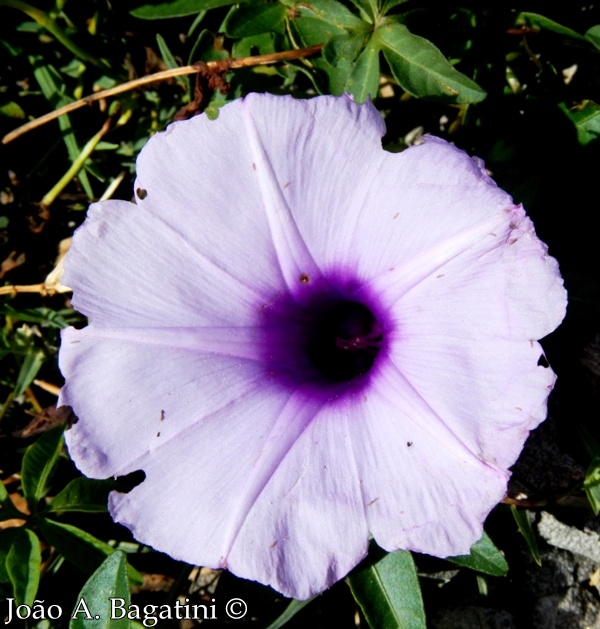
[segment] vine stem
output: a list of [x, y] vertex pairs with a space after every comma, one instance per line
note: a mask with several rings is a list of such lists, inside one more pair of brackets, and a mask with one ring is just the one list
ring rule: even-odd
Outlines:
[[314, 46], [275, 53], [227, 60], [213, 61], [181, 67], [155, 73], [127, 82], [112, 88], [94, 93], [33, 120], [17, 128], [3, 137], [2, 144], [6, 144], [26, 133], [60, 116], [88, 105], [96, 101], [112, 97], [158, 81], [163, 81], [175, 77], [198, 73], [203, 67], [211, 70], [224, 71], [248, 67], [273, 64], [282, 61], [289, 61], [313, 55], [321, 50], [322, 44]]

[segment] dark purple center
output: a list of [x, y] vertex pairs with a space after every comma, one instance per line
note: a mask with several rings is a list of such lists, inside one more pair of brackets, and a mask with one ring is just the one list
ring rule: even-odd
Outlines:
[[305, 282], [297, 295], [279, 295], [261, 308], [261, 328], [263, 332], [264, 361], [269, 375], [292, 387], [307, 383], [326, 388], [349, 383], [360, 385], [376, 363], [384, 346], [387, 326], [374, 299], [352, 281], [335, 281], [330, 278], [319, 285]]
[[308, 325], [305, 343], [305, 350], [309, 360], [316, 370], [327, 382], [345, 382], [366, 374], [371, 368], [380, 350], [383, 338], [381, 328], [371, 310], [362, 303], [350, 301], [335, 301], [330, 304], [316, 309], [312, 316], [313, 321]]

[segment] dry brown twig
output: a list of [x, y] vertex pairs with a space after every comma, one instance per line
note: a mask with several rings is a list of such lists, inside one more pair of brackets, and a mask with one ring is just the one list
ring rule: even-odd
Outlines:
[[33, 120], [17, 128], [3, 137], [2, 143], [7, 144], [27, 132], [61, 116], [97, 101], [115, 96], [155, 82], [162, 81], [179, 76], [183, 76], [197, 73], [203, 67], [219, 71], [223, 71], [262, 65], [268, 65], [284, 61], [289, 61], [313, 55], [321, 50], [322, 44], [310, 47], [269, 54], [219, 61], [211, 61], [204, 64], [194, 64], [151, 74], [122, 84], [115, 87], [92, 94]]

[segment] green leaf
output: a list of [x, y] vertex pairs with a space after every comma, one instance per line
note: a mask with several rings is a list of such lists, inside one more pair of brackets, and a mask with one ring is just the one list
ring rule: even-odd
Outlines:
[[23, 458], [22, 475], [22, 483], [23, 491], [31, 513], [35, 513], [40, 499], [46, 494], [48, 481], [54, 470], [63, 445], [63, 434], [65, 426], [61, 425], [49, 430], [40, 436], [35, 443], [28, 447]]
[[372, 629], [426, 629], [425, 616], [418, 577], [411, 553], [407, 551], [399, 551], [387, 554], [378, 548], [347, 577], [348, 584], [367, 621]]
[[79, 594], [78, 601], [71, 615], [70, 629], [84, 629], [93, 627], [95, 629], [129, 629], [130, 622], [126, 615], [122, 618], [111, 618], [111, 598], [123, 599], [123, 606], [126, 610], [130, 603], [130, 594], [126, 568], [127, 564], [125, 554], [120, 551], [116, 551], [106, 558], [85, 584]]
[[[365, 28], [365, 23], [341, 3], [336, 0], [312, 0], [309, 2], [299, 2], [296, 0], [282, 0], [282, 3], [294, 10], [290, 13], [296, 17], [292, 17], [292, 23], [296, 23], [308, 18], [328, 25], [334, 30], [351, 29], [358, 30]], [[327, 40], [322, 40], [314, 43], [323, 43]]]
[[6, 558], [6, 570], [12, 584], [14, 596], [17, 606], [23, 604], [31, 606], [37, 593], [40, 575], [41, 559], [40, 543], [38, 538], [31, 530], [21, 527], [15, 530], [13, 542]]
[[286, 7], [278, 3], [257, 3], [243, 4], [231, 11], [225, 20], [223, 26], [225, 32], [229, 37], [239, 38], [251, 36], [269, 32], [284, 32], [284, 22], [287, 12]]
[[174, 0], [167, 2], [145, 4], [130, 11], [130, 14], [138, 18], [148, 20], [181, 17], [197, 14], [202, 11], [220, 7], [232, 5], [245, 0]]
[[3, 521], [16, 518], [21, 519], [25, 519], [27, 515], [18, 510], [9, 496], [4, 484], [0, 481], [0, 521]]
[[597, 139], [600, 135], [600, 105], [592, 101], [587, 100], [569, 109], [564, 103], [558, 105], [575, 126], [577, 131], [578, 140], [580, 144], [585, 145]]
[[487, 574], [494, 576], [504, 576], [508, 571], [509, 567], [503, 555], [493, 543], [485, 531], [482, 538], [472, 546], [469, 555], [450, 557], [446, 558], [450, 561], [460, 566], [466, 567]]
[[31, 384], [37, 375], [44, 362], [45, 362], [46, 356], [43, 351], [32, 346], [30, 350], [26, 355], [20, 369], [15, 386], [14, 393], [13, 392], [15, 398], [20, 397]]
[[375, 98], [378, 92], [380, 73], [379, 55], [380, 49], [377, 41], [374, 37], [369, 42], [354, 64], [346, 85], [346, 91], [354, 96], [355, 100], [360, 103], [365, 102], [369, 96]]
[[598, 49], [600, 49], [600, 25], [595, 25], [586, 31], [584, 37], [590, 42]]
[[354, 62], [364, 48], [368, 35], [364, 33], [346, 33], [332, 37], [324, 46], [322, 54], [325, 60], [334, 67], [340, 60], [344, 60]]
[[518, 508], [511, 504], [511, 511], [519, 529], [525, 540], [529, 550], [533, 558], [540, 567], [542, 563], [536, 539], [531, 523], [529, 512], [528, 510]]
[[0, 106], [0, 114], [8, 117], [20, 119], [25, 119], [25, 113], [21, 106], [17, 103], [13, 101], [10, 101], [5, 103]]
[[[29, 60], [34, 69], [34, 75], [42, 90], [45, 97], [55, 109], [72, 102], [71, 99], [67, 98], [59, 87], [57, 81], [61, 83], [61, 87], [65, 86], [60, 76], [53, 66], [49, 64], [47, 60], [40, 56], [29, 56]], [[68, 115], [64, 114], [58, 118], [58, 122], [64, 142], [68, 153], [69, 159], [72, 163], [79, 157], [81, 151], [79, 147]], [[94, 194], [85, 171], [81, 170], [77, 176], [86, 194], [90, 199], [94, 199]]]
[[533, 28], [550, 31], [574, 39], [582, 40], [585, 38], [575, 31], [537, 13], [525, 12], [521, 12], [517, 17], [515, 22], [517, 26], [524, 25]]
[[454, 68], [431, 42], [413, 34], [402, 24], [388, 20], [375, 32], [394, 77], [403, 89], [414, 96], [431, 100], [461, 103], [474, 103], [483, 100], [487, 94], [477, 84]]
[[[217, 61], [227, 59], [230, 54], [223, 48], [222, 36], [216, 36], [204, 28], [199, 35], [190, 53], [189, 62], [191, 64], [200, 61]], [[194, 77], [191, 78], [195, 81]]]
[[265, 629], [279, 629], [289, 622], [295, 615], [316, 598], [316, 595], [306, 600], [291, 600], [290, 602], [282, 614], [273, 622]]
[[258, 50], [257, 54], [270, 54], [276, 52], [275, 41], [275, 34], [271, 33], [265, 33], [237, 40], [233, 43], [232, 50], [232, 57], [235, 58], [246, 57], [257, 53], [253, 52]]
[[107, 512], [107, 502], [109, 493], [117, 488], [118, 481], [114, 479], [100, 480], [91, 479], [84, 477], [80, 477], [73, 480], [53, 499], [48, 508], [48, 510], [55, 513], [64, 512], [72, 512], [103, 513]]
[[581, 439], [592, 460], [586, 472], [583, 484], [589, 503], [596, 516], [600, 511], [600, 445], [588, 430], [583, 425], [579, 425], [579, 430]]
[[179, 67], [179, 65], [167, 45], [165, 40], [161, 35], [157, 33], [156, 38], [160, 53], [163, 60], [168, 69], [173, 69]]
[[[114, 554], [115, 549], [88, 533], [74, 526], [50, 520], [42, 517], [37, 523], [40, 530], [48, 542], [71, 563], [87, 574], [95, 572], [107, 556]], [[128, 563], [127, 574], [132, 585], [141, 585], [142, 581], [141, 575]]]
[[361, 15], [362, 19], [370, 23], [373, 23], [379, 17], [380, 13], [379, 8], [379, 4], [378, 0], [350, 0], [354, 6], [358, 9]]
[[383, 4], [382, 10], [382, 14], [384, 15], [386, 14], [392, 9], [399, 5], [404, 3], [408, 1], [409, 0], [385, 0]]

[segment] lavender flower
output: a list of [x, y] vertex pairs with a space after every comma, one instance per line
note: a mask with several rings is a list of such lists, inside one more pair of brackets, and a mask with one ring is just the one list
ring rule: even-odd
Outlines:
[[110, 200], [93, 205], [67, 256], [64, 282], [74, 288], [74, 306], [92, 319], [85, 329], [64, 331], [59, 363], [66, 379], [60, 402], [71, 405], [80, 420], [66, 433], [70, 454], [82, 473], [98, 478], [144, 470], [146, 479], [129, 494], [111, 494], [109, 511], [141, 541], [190, 563], [227, 568], [241, 576], [267, 583], [290, 597], [306, 598], [339, 580], [365, 556], [370, 534], [384, 550], [409, 549], [441, 557], [468, 553], [490, 509], [503, 498], [509, 473], [529, 431], [543, 421], [555, 375], [539, 361], [542, 351], [536, 340], [551, 332], [564, 317], [566, 299], [558, 269], [523, 212], [487, 175], [481, 163], [440, 139], [427, 137], [423, 144], [394, 155], [381, 149], [384, 122], [371, 104], [358, 105], [348, 97], [305, 100], [254, 94], [223, 107], [216, 122], [202, 116], [175, 124], [151, 139], [138, 158], [137, 204]]

